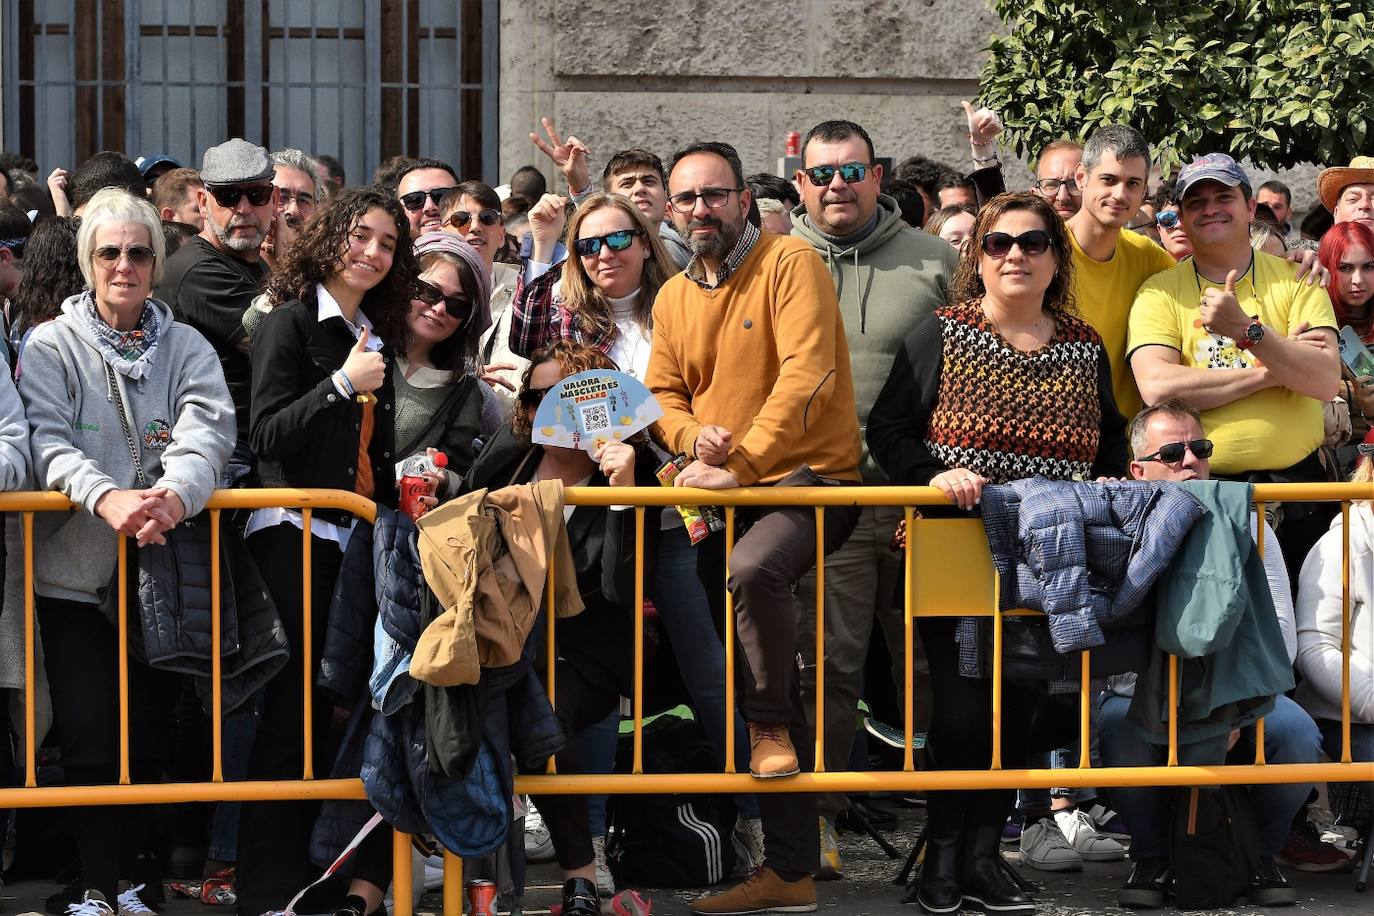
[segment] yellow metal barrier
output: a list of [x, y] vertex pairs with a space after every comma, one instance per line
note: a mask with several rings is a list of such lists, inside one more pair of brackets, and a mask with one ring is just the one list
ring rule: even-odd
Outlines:
[[[631, 774], [561, 775], [550, 759], [547, 774], [517, 776], [517, 792], [594, 794], [598, 793], [868, 791], [1101, 786], [1179, 786], [1226, 783], [1272, 783], [1332, 780], [1374, 781], [1374, 762], [1352, 763], [1350, 745], [1349, 509], [1351, 500], [1374, 500], [1374, 484], [1285, 484], [1254, 487], [1257, 512], [1268, 502], [1340, 501], [1346, 534], [1342, 564], [1343, 624], [1342, 754], [1339, 763], [1270, 765], [1263, 760], [1262, 721], [1255, 764], [1207, 767], [1177, 765], [1177, 722], [1170, 716], [1168, 759], [1166, 766], [1092, 768], [1088, 756], [1090, 696], [1088, 656], [1083, 655], [1080, 735], [1082, 751], [1077, 769], [1002, 769], [1000, 707], [1002, 615], [995, 612], [999, 588], [980, 523], [973, 519], [917, 520], [913, 507], [948, 504], [935, 488], [862, 487], [840, 488], [744, 488], [723, 491], [653, 488], [569, 488], [566, 499], [572, 505], [634, 505], [636, 529], [636, 614], [634, 628], [633, 762]], [[906, 747], [901, 772], [826, 772], [823, 765], [824, 663], [817, 664], [816, 771], [784, 779], [760, 780], [737, 772], [729, 753], [721, 773], [643, 774], [643, 543], [646, 506], [715, 505], [725, 507], [727, 567], [735, 536], [737, 507], [810, 506], [816, 511], [816, 655], [824, 659], [824, 506], [903, 506], [909, 534], [904, 560], [904, 655], [913, 655], [913, 623], [916, 616], [991, 616], [993, 620], [993, 752], [991, 769], [982, 771], [918, 771], [913, 754], [913, 675], [909, 660], [904, 677]], [[56, 493], [0, 493], [0, 512], [20, 513], [24, 537], [25, 749], [24, 787], [0, 789], [0, 807], [365, 798], [360, 779], [315, 779], [311, 762], [312, 673], [310, 582], [310, 520], [313, 509], [344, 510], [371, 522], [377, 507], [359, 495], [343, 491], [263, 489], [216, 491], [208, 506], [214, 523], [224, 509], [297, 508], [303, 511], [303, 668], [305, 759], [301, 780], [224, 782], [221, 759], [222, 738], [221, 659], [212, 655], [212, 774], [209, 783], [131, 785], [128, 762], [128, 670], [126, 614], [119, 617], [120, 777], [117, 786], [37, 787], [35, 763], [33, 513], [73, 511], [74, 505]], [[394, 835], [395, 916], [411, 916], [410, 838]], [[733, 605], [726, 590], [726, 747], [733, 747], [735, 682]], [[462, 860], [445, 854], [444, 916], [460, 916], [462, 909]], [[212, 562], [212, 638], [219, 645], [219, 564]], [[128, 600], [123, 572], [129, 563], [125, 537], [119, 538], [120, 607]], [[1177, 659], [1170, 658], [1170, 708], [1177, 709]], [[557, 695], [552, 651], [546, 677], [550, 697]], [[211, 553], [218, 560], [218, 524], [212, 526]], [[549, 645], [554, 641], [553, 616], [547, 614]], [[552, 570], [546, 584], [551, 603], [554, 587]]]

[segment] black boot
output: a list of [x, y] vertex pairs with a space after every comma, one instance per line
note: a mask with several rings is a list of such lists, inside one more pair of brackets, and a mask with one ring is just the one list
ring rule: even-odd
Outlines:
[[964, 814], [964, 807], [958, 793], [936, 792], [929, 795], [927, 825], [924, 832], [925, 852], [914, 899], [925, 912], [936, 914], [954, 913], [961, 908], [962, 896], [959, 879], [959, 853]]
[[1031, 916], [1036, 906], [1000, 855], [1000, 825], [972, 827], [972, 836], [966, 836], [962, 881], [962, 899], [966, 906], [1002, 916]]
[[571, 877], [564, 883], [562, 897], [562, 913], [566, 916], [600, 916], [600, 903], [598, 891], [594, 881], [580, 877]]

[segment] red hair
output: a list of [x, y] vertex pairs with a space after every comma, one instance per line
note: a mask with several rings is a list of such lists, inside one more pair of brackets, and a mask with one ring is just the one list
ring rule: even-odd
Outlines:
[[1338, 321], [1340, 325], [1350, 324], [1345, 305], [1340, 299], [1335, 280], [1339, 263], [1352, 246], [1363, 246], [1370, 257], [1374, 259], [1374, 231], [1360, 222], [1337, 223], [1323, 235], [1318, 250], [1319, 261], [1331, 275], [1332, 279], [1327, 289]]

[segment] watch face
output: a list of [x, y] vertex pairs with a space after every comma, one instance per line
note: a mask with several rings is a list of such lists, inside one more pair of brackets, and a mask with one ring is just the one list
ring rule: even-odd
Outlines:
[[1257, 343], [1263, 338], [1264, 332], [1263, 326], [1259, 322], [1255, 322], [1247, 326], [1245, 333], [1246, 338], [1252, 343]]

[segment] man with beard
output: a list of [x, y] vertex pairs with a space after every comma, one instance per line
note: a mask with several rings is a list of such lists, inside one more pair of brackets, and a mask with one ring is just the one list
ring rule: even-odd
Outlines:
[[221, 484], [228, 487], [248, 476], [253, 464], [248, 444], [250, 371], [247, 338], [242, 319], [268, 273], [259, 251], [276, 208], [277, 192], [273, 185], [274, 167], [266, 149], [236, 137], [206, 151], [200, 173], [205, 186], [197, 191], [198, 206], [205, 221], [204, 229], [167, 260], [165, 274], [154, 295], [170, 305], [178, 319], [198, 329], [217, 351], [235, 405], [238, 427], [238, 443]]
[[274, 170], [272, 184], [277, 190], [278, 198], [275, 216], [267, 242], [262, 247], [262, 255], [269, 268], [274, 268], [297, 237], [302, 227], [315, 213], [324, 197], [324, 190], [313, 159], [298, 149], [287, 148], [271, 153]]
[[[667, 280], [655, 299], [652, 349], [646, 382], [665, 412], [654, 433], [669, 451], [695, 458], [676, 479], [677, 485], [717, 489], [745, 486], [818, 486], [859, 483], [860, 441], [846, 335], [832, 279], [813, 247], [803, 239], [762, 232], [748, 221], [751, 199], [737, 151], [725, 142], [698, 142], [676, 153], [670, 173], [668, 198], [676, 228], [687, 240], [694, 256], [685, 271]], [[809, 505], [740, 509], [741, 536], [730, 554], [728, 583], [737, 620], [736, 684], [751, 743], [751, 774], [760, 779], [784, 778], [811, 766], [811, 748], [796, 668], [797, 628], [791, 588], [815, 563], [816, 513]], [[819, 859], [816, 796], [765, 792], [757, 796], [764, 833], [765, 864], [740, 885], [692, 903], [693, 913], [754, 913], [779, 908], [792, 912], [815, 909], [816, 893], [811, 877]], [[717, 538], [699, 545], [698, 567], [713, 603], [723, 604], [724, 544]], [[839, 547], [854, 526], [858, 511], [847, 506], [825, 511], [825, 551]]]

